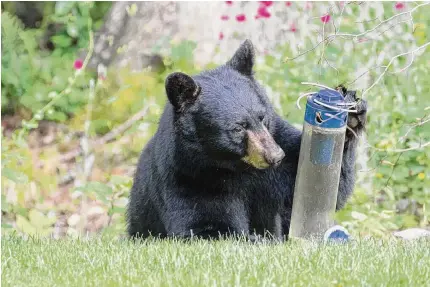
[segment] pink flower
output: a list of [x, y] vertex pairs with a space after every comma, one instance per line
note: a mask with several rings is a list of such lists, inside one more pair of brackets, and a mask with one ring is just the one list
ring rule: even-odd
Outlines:
[[83, 61], [79, 59], [77, 59], [76, 61], [75, 59], [74, 65], [74, 69], [79, 70], [83, 67]]
[[307, 2], [305, 8], [307, 9], [311, 9], [312, 7], [312, 3], [311, 2]]
[[222, 15], [221, 18], [221, 20], [225, 21], [229, 20], [229, 16], [227, 15]]
[[401, 10], [405, 8], [405, 7], [404, 3], [400, 2], [397, 2], [395, 5], [395, 9], [397, 10]]
[[220, 32], [219, 35], [219, 40], [221, 40], [225, 37], [224, 36], [223, 32]]
[[273, 1], [259, 1], [261, 4], [261, 6], [268, 7], [272, 5], [273, 3]]
[[292, 32], [296, 32], [297, 30], [297, 29], [294, 23], [293, 22], [290, 26], [290, 31]]
[[271, 15], [267, 9], [267, 6], [262, 5], [258, 8], [257, 15], [256, 14], [255, 19], [264, 18], [270, 18], [271, 16]]
[[233, 1], [225, 1], [227, 5], [231, 6]]
[[285, 2], [285, 5], [288, 7], [292, 6], [291, 5], [291, 3], [292, 2], [289, 1]]
[[240, 15], [236, 15], [236, 19], [238, 22], [242, 22], [246, 21], [246, 17], [245, 14], [238, 14]]
[[320, 18], [323, 23], [325, 23], [329, 22], [331, 17], [330, 14], [326, 14], [326, 15], [320, 17], [322, 18]]

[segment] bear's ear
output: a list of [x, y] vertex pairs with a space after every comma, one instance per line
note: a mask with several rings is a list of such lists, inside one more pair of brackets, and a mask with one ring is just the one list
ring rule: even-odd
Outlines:
[[252, 42], [248, 39], [241, 44], [241, 45], [230, 60], [226, 64], [236, 70], [242, 74], [247, 76], [251, 76], [253, 74], [252, 70], [254, 65], [254, 59], [255, 57], [254, 52], [254, 48]]
[[180, 72], [170, 74], [165, 81], [165, 88], [167, 96], [170, 102], [174, 107], [176, 111], [180, 112], [183, 108], [185, 104], [189, 103], [193, 103], [197, 98], [200, 93], [200, 88], [194, 80], [189, 76], [185, 74]]

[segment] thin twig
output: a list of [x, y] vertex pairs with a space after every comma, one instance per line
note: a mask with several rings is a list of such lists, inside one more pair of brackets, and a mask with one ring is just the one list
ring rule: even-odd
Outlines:
[[403, 141], [409, 134], [413, 129], [419, 126], [421, 126], [430, 121], [430, 116], [427, 115], [423, 117], [419, 119], [420, 120], [416, 123], [411, 125], [411, 126], [405, 134], [399, 140], [399, 141]]
[[[54, 96], [49, 103], [36, 113], [33, 116], [29, 122], [30, 123], [35, 121], [41, 118], [56, 102], [56, 101], [64, 95], [70, 93], [71, 89], [75, 83], [76, 82], [76, 78], [85, 70], [91, 57], [93, 53], [94, 47], [94, 41], [93, 32], [91, 29], [91, 21], [89, 21], [89, 46], [88, 53], [83, 63], [83, 65], [81, 69], [76, 71], [74, 76], [68, 84], [66, 88], [59, 93]], [[24, 126], [19, 133], [18, 137], [21, 139], [26, 129]]]
[[113, 140], [119, 135], [123, 133], [130, 128], [133, 124], [141, 119], [146, 115], [148, 111], [150, 106], [147, 106], [139, 112], [135, 114], [125, 122], [108, 133], [94, 142], [95, 145], [103, 145]]
[[412, 13], [418, 9], [420, 7], [430, 4], [430, 2], [425, 2], [427, 3], [420, 4], [408, 11], [397, 14], [385, 20], [380, 22], [379, 24], [372, 28], [361, 33], [356, 34], [346, 33], [337, 33], [329, 35], [319, 42], [313, 47], [303, 52], [292, 58], [288, 58], [283, 62], [294, 60], [316, 49], [320, 44], [333, 38], [340, 37], [345, 37], [358, 38], [363, 36], [369, 33], [374, 31], [382, 25], [394, 19], [403, 15], [407, 14], [411, 15], [411, 19], [412, 17]]
[[[344, 4], [341, 11], [338, 22], [338, 26], [340, 30], [342, 19], [343, 21], [343, 14], [346, 7], [349, 3], [344, 3]], [[335, 28], [335, 34], [337, 34], [338, 30], [338, 29], [335, 24], [335, 21], [333, 21], [333, 24]]]
[[[404, 20], [391, 25], [386, 29], [378, 34], [378, 36], [380, 36], [384, 34], [386, 32], [390, 30], [394, 27], [400, 24], [409, 22], [410, 20], [409, 18], [408, 20]], [[372, 40], [374, 39], [370, 39], [368, 40]]]
[[424, 144], [419, 144], [418, 146], [402, 149], [383, 149], [377, 148], [373, 146], [369, 145], [368, 147], [369, 147], [378, 151], [381, 151], [391, 153], [399, 153], [414, 150], [418, 150], [424, 148], [428, 146], [430, 146], [430, 142], [428, 142]]
[[[339, 36], [351, 37], [356, 38], [361, 37], [369, 33], [374, 31], [382, 25], [398, 17], [403, 15], [408, 14], [412, 16], [411, 14], [420, 7], [430, 4], [430, 2], [426, 2], [426, 3], [421, 4], [408, 11], [397, 14], [379, 23], [379, 24], [372, 28], [361, 33], [356, 34], [352, 34], [348, 33], [336, 34]], [[329, 35], [332, 36], [336, 36], [334, 35]]]
[[393, 163], [393, 167], [390, 175], [386, 182], [385, 187], [387, 187], [394, 173], [395, 169], [396, 168], [400, 158], [403, 154], [405, 152], [400, 152], [399, 155], [396, 160], [394, 164]]
[[409, 68], [413, 63], [415, 59], [415, 55], [413, 54], [412, 53], [412, 57], [410, 62], [403, 68], [397, 71], [391, 72], [391, 74], [401, 73], [402, 72]]
[[334, 89], [321, 84], [309, 82], [301, 82], [301, 84], [305, 85], [309, 85], [325, 88], [333, 91], [337, 91]]
[[372, 22], [376, 20], [380, 20], [381, 23], [382, 21], [378, 18], [380, 17], [376, 17], [376, 18], [368, 20], [358, 21], [353, 22], [358, 24], [362, 23], [361, 24]]
[[90, 135], [90, 130], [92, 117], [93, 105], [95, 94], [95, 83], [94, 79], [91, 79], [89, 85], [89, 96], [87, 110], [86, 118], [84, 126], [84, 135], [82, 141], [81, 141], [84, 154], [83, 162], [83, 166], [84, 180], [86, 181], [89, 179], [91, 172], [95, 159], [94, 155], [91, 151], [91, 142], [89, 141]]
[[[115, 139], [119, 135], [123, 133], [131, 127], [136, 122], [142, 119], [147, 113], [149, 109], [149, 105], [134, 115], [125, 122], [108, 133], [102, 137], [96, 140], [90, 141], [90, 146], [95, 149]], [[77, 157], [82, 154], [83, 150], [79, 148], [66, 153], [61, 155], [54, 160], [59, 162], [69, 161]]]
[[339, 71], [335, 66], [330, 63], [328, 59], [324, 56], [323, 57], [323, 58], [328, 65], [330, 67], [336, 71], [337, 76], [339, 75]]
[[351, 128], [347, 125], [346, 124], [346, 128], [354, 135], [356, 139], [360, 139], [359, 138], [356, 132]]
[[373, 84], [362, 93], [362, 98], [364, 98], [365, 94], [371, 89], [380, 81], [387, 71], [388, 69], [392, 64], [394, 60], [402, 56], [415, 53], [420, 50], [430, 45], [430, 42], [427, 42], [427, 43], [415, 49], [414, 50], [399, 54], [391, 58], [390, 62], [388, 64], [385, 69], [382, 73]]

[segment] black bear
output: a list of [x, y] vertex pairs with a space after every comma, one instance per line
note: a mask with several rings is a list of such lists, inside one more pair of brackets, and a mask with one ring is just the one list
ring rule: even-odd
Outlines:
[[[301, 141], [301, 132], [277, 115], [262, 87], [256, 81], [253, 74], [254, 50], [251, 42], [246, 40], [227, 63], [215, 69], [193, 76], [178, 72], [170, 74], [165, 81], [165, 88], [168, 99], [156, 133], [143, 150], [136, 171], [127, 212], [128, 233], [131, 237], [166, 236], [213, 238], [222, 235], [243, 234], [247, 236], [270, 234], [278, 238], [288, 236], [294, 187]], [[350, 114], [349, 126], [354, 132], [347, 132], [342, 167], [337, 208], [342, 208], [354, 187], [354, 174], [355, 152], [357, 141], [356, 135], [364, 128], [366, 108], [366, 103], [362, 100], [358, 114]], [[341, 87], [340, 91], [355, 101], [355, 94]]]

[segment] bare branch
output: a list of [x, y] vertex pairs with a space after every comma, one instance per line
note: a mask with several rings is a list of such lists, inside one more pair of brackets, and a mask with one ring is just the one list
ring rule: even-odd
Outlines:
[[119, 135], [123, 133], [130, 128], [133, 124], [141, 119], [146, 115], [148, 111], [150, 106], [147, 106], [139, 112], [135, 114], [125, 122], [102, 137], [93, 143], [97, 146], [105, 144], [113, 140]]
[[419, 126], [421, 126], [430, 121], [430, 116], [428, 115], [425, 116], [419, 119], [417, 123], [411, 125], [407, 132], [399, 139], [399, 141], [403, 141], [409, 134], [413, 129]]
[[410, 51], [394, 56], [390, 61], [383, 72], [371, 86], [365, 90], [362, 94], [362, 98], [364, 98], [364, 95], [371, 89], [380, 81], [387, 71], [388, 69], [392, 64], [394, 60], [402, 56], [408, 55], [409, 54], [413, 54], [422, 49], [430, 45], [430, 42], [427, 42], [427, 43], [411, 51]]
[[301, 84], [305, 85], [309, 85], [325, 88], [330, 90], [337, 91], [334, 89], [321, 84], [309, 82], [301, 82]]
[[[319, 42], [313, 47], [307, 50], [292, 58], [288, 58], [283, 62], [294, 60], [314, 50], [321, 44], [326, 41], [330, 40], [337, 37], [347, 37], [356, 39], [376, 30], [377, 29], [382, 25], [394, 19], [403, 15], [407, 15], [408, 14], [412, 19], [412, 13], [418, 9], [420, 7], [430, 4], [430, 2], [426, 2], [421, 4], [420, 4], [408, 11], [397, 14], [385, 20], [380, 22], [379, 24], [372, 28], [361, 33], [356, 34], [346, 33], [336, 33], [337, 31], [336, 30], [334, 34], [329, 35]], [[396, 24], [398, 24], [406, 21], [402, 21]], [[410, 19], [407, 21], [411, 21]]]
[[91, 79], [89, 85], [89, 94], [86, 118], [84, 126], [84, 135], [81, 141], [81, 145], [83, 152], [83, 167], [82, 165], [83, 171], [83, 181], [87, 181], [90, 177], [92, 169], [95, 159], [94, 154], [91, 152], [90, 135], [89, 135], [92, 118], [93, 104], [95, 96], [95, 83], [94, 79]]
[[[125, 122], [102, 137], [96, 140], [90, 141], [90, 145], [93, 149], [93, 150], [105, 144], [114, 140], [118, 136], [123, 133], [131, 127], [132, 127], [134, 123], [142, 119], [146, 115], [148, 111], [150, 106], [147, 106], [139, 112], [135, 114]], [[78, 148], [78, 149], [73, 150], [61, 155], [53, 160], [59, 162], [57, 161], [64, 162], [69, 161], [79, 156], [83, 153], [82, 149]]]
[[410, 19], [406, 20], [403, 20], [394, 24], [390, 25], [387, 29], [378, 34], [378, 36], [380, 36], [384, 34], [386, 32], [390, 30], [396, 26], [403, 23], [406, 23], [412, 20]]
[[[341, 11], [338, 22], [338, 26], [340, 30], [342, 20], [343, 18], [343, 14], [346, 7], [349, 3], [344, 3], [344, 4]], [[335, 21], [333, 21], [333, 24], [335, 28], [335, 34], [337, 34], [338, 30], [338, 29], [335, 24]]]
[[378, 151], [381, 151], [391, 153], [400, 153], [413, 150], [418, 150], [424, 148], [428, 146], [430, 146], [430, 142], [425, 142], [427, 143], [417, 145], [417, 146], [412, 147], [404, 149], [382, 149], [374, 147], [369, 145], [369, 147]]
[[[320, 65], [320, 76], [322, 76], [322, 60], [324, 56], [325, 48], [325, 41], [323, 41], [322, 44], [322, 49], [319, 61]], [[325, 29], [326, 22], [324, 22], [322, 28], [322, 39], [324, 39]], [[327, 13], [326, 15], [328, 15]]]
[[408, 65], [401, 69], [397, 71], [391, 72], [391, 74], [401, 73], [402, 72], [409, 68], [411, 66], [415, 59], [415, 56], [412, 52], [412, 56], [411, 60]]
[[337, 75], [339, 75], [339, 71], [335, 66], [331, 64], [325, 56], [323, 56], [323, 58], [328, 65], [330, 67], [335, 70]]
[[372, 70], [377, 68], [381, 68], [381, 66], [377, 66], [370, 68], [361, 74], [356, 78], [352, 81], [347, 83], [349, 84], [347, 85], [352, 85], [354, 83], [359, 79], [364, 76], [364, 75], [368, 73]]
[[364, 23], [362, 24], [372, 22], [378, 20], [380, 20], [381, 23], [382, 21], [378, 18], [380, 17], [376, 17], [376, 18], [368, 20], [361, 21], [357, 21], [353, 22], [359, 24], [362, 23]]
[[[337, 36], [351, 37], [356, 38], [361, 37], [369, 33], [374, 31], [382, 25], [390, 21], [403, 15], [409, 14], [412, 19], [412, 13], [418, 9], [420, 7], [430, 4], [430, 2], [426, 2], [426, 3], [421, 4], [408, 11], [397, 14], [379, 23], [379, 24], [372, 28], [361, 33], [355, 34], [351, 34], [347, 33], [337, 34]], [[335, 34], [328, 36], [331, 37], [336, 36]]]

